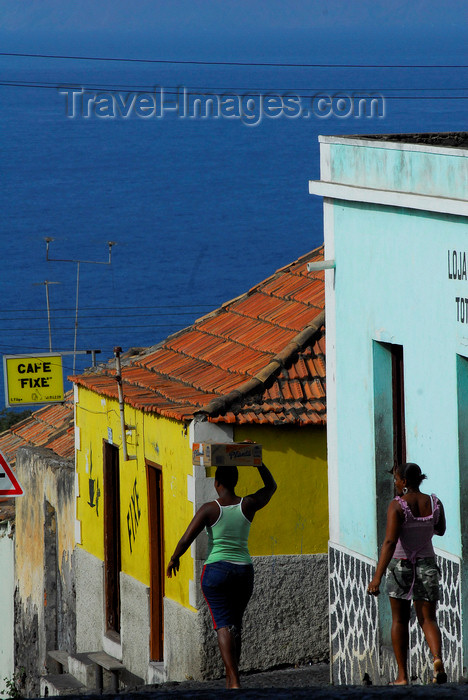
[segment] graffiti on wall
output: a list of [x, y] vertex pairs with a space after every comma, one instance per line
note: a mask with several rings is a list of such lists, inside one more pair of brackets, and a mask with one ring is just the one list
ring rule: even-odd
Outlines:
[[[99, 480], [93, 478], [92, 473], [92, 454], [90, 451], [89, 464], [89, 471], [88, 488], [89, 496], [88, 505], [92, 508], [96, 508], [96, 515], [99, 516], [99, 502], [101, 493], [99, 485]], [[88, 457], [87, 460], [88, 463]]]
[[132, 553], [133, 549], [133, 545], [136, 539], [136, 536], [141, 515], [141, 511], [139, 505], [139, 495], [137, 487], [137, 480], [135, 479], [127, 512], [127, 527], [129, 540], [130, 552]]

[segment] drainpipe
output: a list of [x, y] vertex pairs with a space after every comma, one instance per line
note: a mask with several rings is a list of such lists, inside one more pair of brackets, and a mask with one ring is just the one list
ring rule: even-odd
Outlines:
[[307, 263], [307, 268], [308, 272], [319, 271], [330, 269], [336, 269], [336, 264], [334, 259], [330, 259], [328, 260], [323, 260], [312, 262]]
[[120, 354], [122, 351], [122, 347], [114, 347], [114, 354], [116, 362], [116, 379], [118, 387], [118, 394], [120, 414], [122, 439], [123, 459], [124, 461], [128, 461], [127, 447], [126, 442], [126, 428], [124, 414], [124, 403], [122, 383], [121, 370]]

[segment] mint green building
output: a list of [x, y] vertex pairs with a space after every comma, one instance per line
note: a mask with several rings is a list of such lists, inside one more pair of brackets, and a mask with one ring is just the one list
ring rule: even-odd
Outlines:
[[[321, 137], [321, 179], [310, 183], [310, 193], [324, 197], [325, 270], [327, 366], [327, 411], [330, 535], [330, 636], [332, 675], [334, 683], [361, 683], [366, 672], [374, 684], [386, 682], [394, 674], [390, 635], [390, 610], [386, 594], [376, 600], [365, 593], [373, 572], [384, 535], [387, 505], [393, 496], [393, 481], [388, 472], [395, 462], [416, 461], [428, 477], [423, 490], [436, 493], [445, 504], [448, 533], [434, 541], [442, 575], [442, 595], [438, 613], [449, 680], [457, 680], [468, 666], [468, 375], [468, 133], [342, 137]], [[429, 652], [414, 620], [411, 626], [411, 674], [423, 682], [427, 681]]]

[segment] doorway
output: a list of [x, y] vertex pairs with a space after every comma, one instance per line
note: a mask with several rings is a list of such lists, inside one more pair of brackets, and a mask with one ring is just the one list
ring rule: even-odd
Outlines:
[[[403, 346], [374, 341], [373, 346], [374, 425], [375, 450], [376, 498], [376, 518], [377, 546], [380, 547], [384, 539], [386, 527], [386, 517], [388, 505], [394, 495], [394, 488], [392, 471], [396, 465], [406, 462], [406, 441]], [[391, 648], [391, 614], [390, 605], [386, 596], [379, 596], [379, 627], [382, 646]]]
[[149, 518], [149, 545], [150, 567], [150, 661], [163, 661], [164, 626], [163, 619], [164, 577], [165, 573], [164, 568], [163, 511], [162, 470], [161, 466], [147, 461], [148, 514]]
[[[460, 520], [463, 525], [468, 519], [468, 432], [467, 428], [468, 424], [468, 359], [457, 354], [457, 391], [459, 468], [460, 490]], [[462, 616], [467, 615], [468, 607], [468, 587], [467, 583], [468, 577], [468, 529], [462, 525], [461, 530], [461, 545], [462, 549], [461, 572], [461, 579], [464, 584], [461, 588], [461, 607]], [[467, 625], [462, 625], [463, 637], [463, 669], [468, 665], [468, 632]]]
[[104, 555], [105, 577], [105, 623], [107, 635], [120, 637], [120, 583], [121, 561], [120, 524], [120, 486], [119, 463], [119, 449], [115, 446], [104, 440], [103, 449], [104, 507]]
[[406, 437], [405, 418], [404, 395], [404, 377], [403, 354], [403, 346], [399, 345], [390, 345], [389, 348], [392, 360], [392, 393], [393, 415], [393, 438], [394, 442], [393, 451], [393, 457], [394, 467], [398, 465], [406, 462]]

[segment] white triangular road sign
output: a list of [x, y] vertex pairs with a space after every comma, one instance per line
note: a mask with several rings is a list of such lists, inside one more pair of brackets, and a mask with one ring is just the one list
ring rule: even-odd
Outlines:
[[22, 488], [8, 463], [0, 450], [0, 496], [13, 497], [18, 496], [22, 496], [24, 493]]

